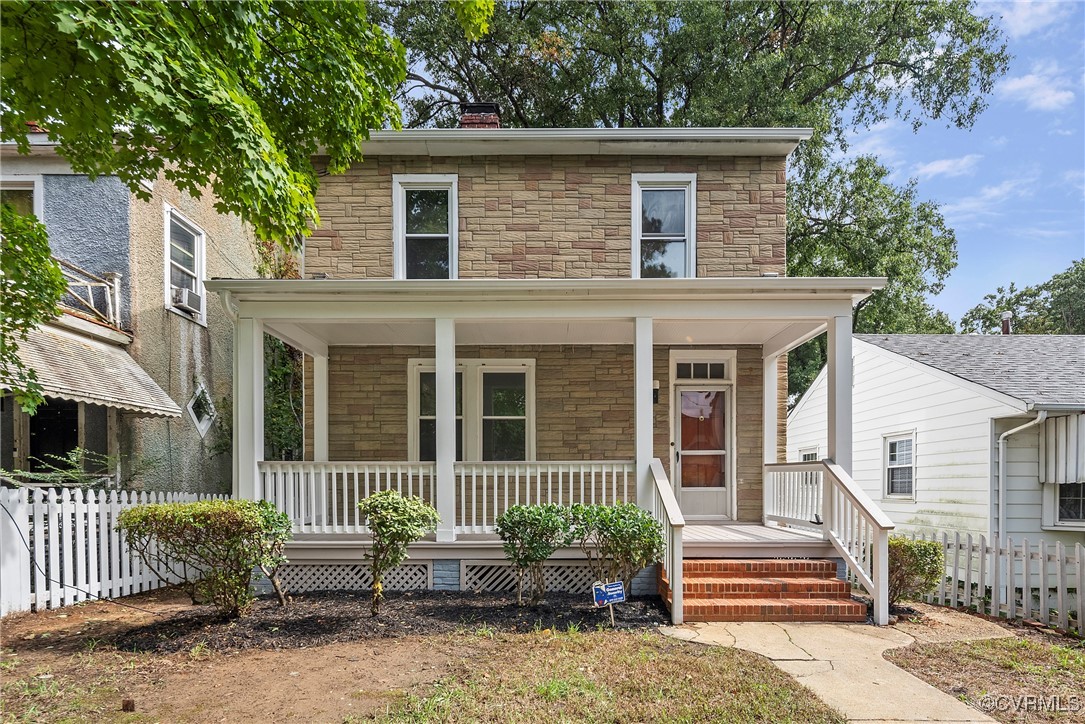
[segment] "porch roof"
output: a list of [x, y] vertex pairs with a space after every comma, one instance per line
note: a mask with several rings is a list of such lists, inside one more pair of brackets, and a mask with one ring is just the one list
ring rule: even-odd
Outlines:
[[457, 322], [457, 344], [632, 344], [634, 317], [653, 318], [656, 345], [762, 344], [768, 353], [783, 352], [822, 332], [829, 318], [850, 315], [853, 306], [886, 283], [883, 278], [806, 278], [738, 277], [701, 279], [503, 279], [430, 281], [373, 279], [353, 280], [211, 280], [206, 288], [220, 294], [232, 314], [262, 320], [267, 331], [310, 354], [325, 354], [329, 345], [434, 344], [434, 318], [454, 318]]

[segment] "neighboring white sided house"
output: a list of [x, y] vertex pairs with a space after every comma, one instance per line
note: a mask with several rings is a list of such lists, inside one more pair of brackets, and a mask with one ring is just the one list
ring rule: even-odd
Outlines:
[[[1085, 336], [1023, 335], [855, 335], [854, 340], [854, 479], [895, 523], [899, 532], [985, 535], [990, 539], [1060, 541], [1069, 546], [1085, 540]], [[826, 379], [824, 369], [788, 416], [787, 454], [790, 461], [817, 460], [825, 456]]]

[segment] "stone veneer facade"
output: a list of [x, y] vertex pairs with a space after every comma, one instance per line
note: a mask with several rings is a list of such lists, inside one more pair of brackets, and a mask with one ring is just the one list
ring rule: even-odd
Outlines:
[[[322, 225], [305, 243], [304, 276], [322, 274], [341, 279], [388, 278], [393, 276], [392, 174], [457, 174], [458, 276], [462, 279], [499, 278], [629, 278], [631, 274], [631, 197], [633, 173], [696, 173], [697, 277], [759, 276], [767, 272], [785, 274], [785, 161], [784, 157], [497, 156], [489, 157], [373, 157], [340, 175], [323, 179], [316, 197]], [[458, 358], [532, 358], [536, 360], [536, 459], [543, 460], [633, 459], [634, 453], [633, 354], [631, 345], [521, 345], [492, 347], [459, 346]], [[332, 347], [329, 351], [329, 455], [331, 460], [405, 460], [407, 456], [407, 373], [409, 357], [433, 357], [432, 347], [396, 346], [392, 347]], [[736, 451], [739, 521], [760, 521], [762, 502], [762, 366], [759, 346], [737, 346]], [[663, 392], [655, 409], [655, 454], [670, 468], [669, 347], [657, 346], [654, 353], [655, 375]], [[779, 451], [785, 451], [786, 364], [780, 363]], [[305, 404], [306, 457], [312, 459], [312, 406]], [[306, 362], [306, 399], [311, 399], [311, 366]]]
[[322, 179], [316, 198], [322, 225], [305, 243], [305, 276], [324, 273], [334, 278], [388, 278], [393, 275], [392, 174], [457, 174], [459, 278], [628, 278], [631, 274], [631, 174], [636, 173], [695, 173], [697, 178], [696, 231], [698, 277], [760, 276], [764, 272], [785, 273], [785, 159], [781, 157], [739, 157], [679, 158], [598, 156], [499, 156], [452, 158], [408, 157], [374, 157], [340, 175]]

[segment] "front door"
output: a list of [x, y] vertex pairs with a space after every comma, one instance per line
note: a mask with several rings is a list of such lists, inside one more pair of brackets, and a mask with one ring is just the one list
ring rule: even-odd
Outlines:
[[675, 387], [676, 405], [675, 455], [675, 481], [683, 514], [687, 519], [720, 520], [729, 517], [728, 464], [728, 392], [724, 387], [703, 386]]

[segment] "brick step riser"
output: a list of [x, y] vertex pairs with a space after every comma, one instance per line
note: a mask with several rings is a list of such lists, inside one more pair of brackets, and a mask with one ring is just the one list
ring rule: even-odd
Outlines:
[[750, 599], [742, 602], [704, 603], [694, 601], [683, 606], [684, 617], [686, 621], [808, 621], [862, 622], [866, 620], [866, 606], [856, 602], [830, 601], [822, 600], [812, 601], [790, 600], [786, 601]]
[[694, 565], [687, 564], [683, 569], [683, 577], [698, 577], [702, 576], [721, 577], [812, 578], [835, 578], [837, 574], [836, 566], [828, 566], [813, 568], [790, 567], [778, 565], [758, 565], [754, 564], [742, 566], [730, 565], [713, 565], [700, 562]]
[[834, 623], [864, 623], [868, 620], [866, 614], [849, 616], [841, 615], [824, 616], [820, 615], [804, 615], [792, 614], [764, 615], [758, 614], [745, 616], [735, 615], [724, 616], [715, 614], [684, 613], [684, 619], [685, 623], [736, 622], [777, 622], [784, 623], [807, 622]]
[[804, 598], [827, 599], [850, 600], [850, 591], [846, 589], [802, 591], [711, 591], [692, 591], [687, 589], [683, 591], [684, 600], [688, 601], [702, 599], [727, 599], [731, 600], [752, 599], [795, 599]]

